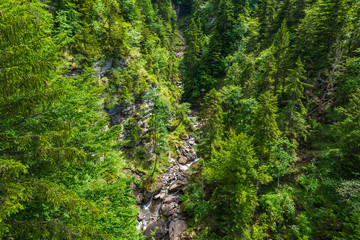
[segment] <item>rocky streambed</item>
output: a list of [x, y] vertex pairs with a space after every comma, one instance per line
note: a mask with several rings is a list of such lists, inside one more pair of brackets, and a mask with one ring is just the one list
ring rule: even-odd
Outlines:
[[193, 147], [195, 140], [190, 136], [186, 136], [181, 144], [177, 147], [178, 159], [168, 159], [171, 163], [168, 169], [157, 182], [156, 190], [153, 192], [148, 192], [134, 187], [134, 190], [140, 210], [138, 216], [137, 215], [139, 223], [137, 227], [140, 231], [145, 231], [145, 235], [147, 239], [152, 239], [152, 233], [156, 232], [153, 236], [156, 240], [164, 240], [187, 239], [184, 234], [184, 233], [187, 228], [187, 222], [185, 216], [180, 209], [180, 198], [186, 189], [189, 176], [190, 176], [192, 168], [198, 160], [199, 160]]

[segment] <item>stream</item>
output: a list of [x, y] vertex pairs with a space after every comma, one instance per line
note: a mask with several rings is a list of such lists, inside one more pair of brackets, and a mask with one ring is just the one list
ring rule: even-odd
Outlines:
[[151, 232], [157, 229], [154, 238], [157, 239], [167, 239], [171, 240], [175, 239], [179, 239], [181, 234], [186, 230], [187, 226], [186, 218], [180, 209], [180, 197], [186, 189], [189, 176], [191, 175], [191, 170], [190, 170], [199, 159], [192, 145], [195, 145], [195, 140], [189, 136], [177, 147], [177, 151], [179, 160], [169, 159], [171, 163], [167, 170], [158, 181], [156, 191], [152, 192], [138, 192], [136, 197], [142, 199], [138, 216], [139, 223], [136, 228], [140, 231], [145, 231], [145, 235], [147, 239], [151, 239]]

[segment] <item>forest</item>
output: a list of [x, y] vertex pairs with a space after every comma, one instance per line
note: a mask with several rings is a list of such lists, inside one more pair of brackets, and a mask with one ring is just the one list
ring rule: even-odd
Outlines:
[[360, 2], [356, 0], [0, 0], [0, 238], [5, 240], [72, 239], [173, 240], [280, 239], [332, 239], [337, 240], [360, 239]]

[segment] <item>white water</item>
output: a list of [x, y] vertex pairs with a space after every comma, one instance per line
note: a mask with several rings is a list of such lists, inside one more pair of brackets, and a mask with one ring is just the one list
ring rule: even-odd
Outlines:
[[144, 204], [142, 207], [142, 209], [147, 210], [148, 210], [151, 205], [153, 198], [154, 194], [152, 194], [150, 199], [148, 203]]

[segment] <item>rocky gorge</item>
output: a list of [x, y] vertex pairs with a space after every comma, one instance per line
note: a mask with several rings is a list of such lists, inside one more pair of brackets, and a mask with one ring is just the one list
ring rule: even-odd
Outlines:
[[187, 228], [187, 223], [185, 215], [181, 211], [181, 196], [186, 189], [189, 176], [191, 175], [192, 169], [196, 167], [196, 163], [199, 159], [196, 154], [194, 147], [195, 143], [195, 139], [191, 135], [187, 135], [177, 148], [178, 159], [169, 159], [170, 165], [167, 170], [157, 182], [156, 189], [154, 192], [148, 192], [143, 189], [138, 189], [134, 183], [133, 188], [133, 193], [136, 197], [140, 210], [138, 216], [137, 216], [139, 223], [137, 227], [139, 231], [145, 231], [146, 239], [152, 239], [153, 236], [156, 239], [166, 239], [170, 240], [183, 239], [188, 239], [189, 236], [185, 236], [185, 231]]

